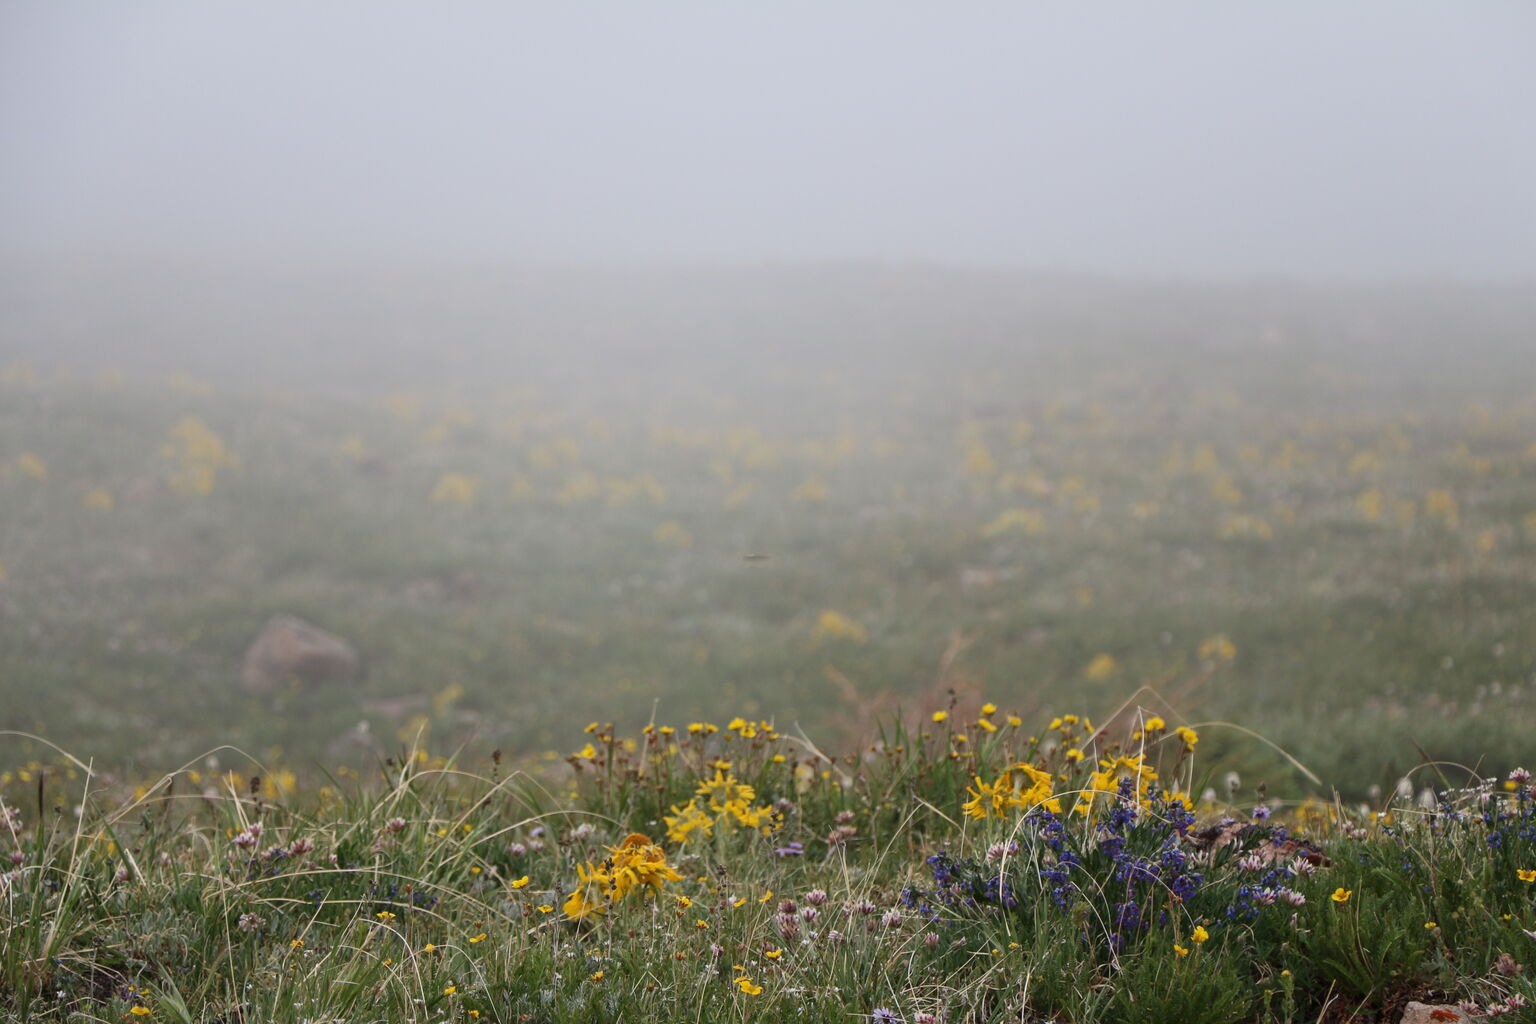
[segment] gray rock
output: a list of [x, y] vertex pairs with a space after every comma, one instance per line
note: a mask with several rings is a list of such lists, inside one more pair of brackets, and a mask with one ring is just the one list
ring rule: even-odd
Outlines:
[[332, 682], [349, 682], [356, 677], [359, 662], [355, 650], [344, 640], [296, 617], [278, 614], [269, 621], [247, 650], [242, 664], [242, 683], [248, 691], [259, 693], [271, 692], [295, 682], [307, 685]]

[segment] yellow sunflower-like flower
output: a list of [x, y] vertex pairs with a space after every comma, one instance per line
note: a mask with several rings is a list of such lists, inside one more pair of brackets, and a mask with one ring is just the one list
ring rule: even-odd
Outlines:
[[665, 881], [680, 881], [682, 877], [666, 860], [665, 852], [647, 836], [639, 833], [631, 833], [619, 846], [607, 848], [612, 855], [596, 866], [590, 863], [578, 865], [579, 885], [564, 904], [563, 910], [569, 918], [578, 919], [603, 911], [620, 902], [632, 891], [659, 891]]
[[1073, 810], [1078, 814], [1086, 816], [1092, 813], [1095, 801], [1100, 794], [1110, 797], [1118, 792], [1122, 779], [1134, 779], [1133, 790], [1137, 803], [1144, 807], [1147, 803], [1152, 784], [1157, 781], [1157, 773], [1141, 754], [1134, 757], [1121, 756], [1111, 759], [1100, 760], [1101, 770], [1090, 774], [1088, 786], [1080, 796]]
[[698, 835], [708, 839], [713, 833], [714, 819], [697, 806], [697, 799], [690, 799], [687, 805], [680, 808], [676, 804], [672, 806], [673, 815], [662, 817], [667, 827], [667, 838], [679, 844], [685, 844]]
[[988, 784], [979, 777], [974, 777], [974, 785], [967, 789], [973, 798], [962, 805], [963, 812], [968, 816], [976, 818], [1007, 817], [1010, 810], [1019, 809], [1028, 810], [1051, 801], [1053, 779], [1050, 773], [1020, 761], [1007, 769], [994, 783]]
[[713, 777], [702, 782], [696, 791], [697, 795], [705, 797], [711, 810], [718, 812], [725, 810], [727, 805], [734, 802], [749, 804], [755, 801], [756, 793], [752, 786], [739, 782], [734, 775], [717, 768]]

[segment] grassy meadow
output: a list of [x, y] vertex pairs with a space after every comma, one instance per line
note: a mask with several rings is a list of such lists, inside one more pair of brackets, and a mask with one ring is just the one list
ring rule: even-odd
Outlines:
[[[75, 318], [22, 308], [5, 325], [0, 376], [0, 780], [10, 846], [0, 1010], [22, 1019], [333, 1020], [1191, 1020], [1388, 1019], [1407, 999], [1435, 995], [1519, 1013], [1531, 982], [1499, 957], [1529, 957], [1536, 836], [1521, 767], [1536, 720], [1536, 311], [1523, 293], [1469, 287], [1320, 289], [1031, 281], [843, 271], [815, 281], [712, 275], [676, 282], [543, 280], [487, 314], [484, 294], [319, 317], [332, 297], [278, 312], [83, 303]], [[350, 641], [363, 661], [356, 681], [250, 694], [239, 681], [243, 650], [277, 613], [295, 614]], [[108, 330], [136, 332], [120, 351], [94, 340]]]

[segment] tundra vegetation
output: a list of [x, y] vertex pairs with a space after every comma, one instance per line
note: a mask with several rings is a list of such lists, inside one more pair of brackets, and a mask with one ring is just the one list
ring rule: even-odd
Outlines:
[[[1410, 998], [1518, 1015], [1530, 992], [1536, 838], [1528, 776], [1536, 655], [1536, 415], [1529, 298], [1493, 289], [1278, 291], [1037, 282], [868, 280], [841, 271], [820, 292], [717, 276], [666, 316], [626, 293], [570, 315], [557, 279], [495, 337], [425, 341], [435, 306], [371, 349], [316, 351], [273, 327], [268, 345], [205, 351], [194, 321], [147, 359], [124, 363], [63, 343], [0, 368], [0, 792], [5, 803], [0, 1013], [24, 1019], [587, 1021], [592, 1019], [1161, 1020], [1390, 1019]], [[289, 614], [336, 635], [357, 655], [345, 676], [244, 686], [241, 656], [266, 623]], [[14, 317], [9, 340], [57, 329]]]

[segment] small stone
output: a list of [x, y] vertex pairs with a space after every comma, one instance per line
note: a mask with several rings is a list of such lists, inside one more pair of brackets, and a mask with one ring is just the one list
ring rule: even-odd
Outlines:
[[1453, 1022], [1480, 1019], [1469, 1016], [1456, 1004], [1425, 1004], [1417, 1002], [1409, 1002], [1404, 1009], [1400, 1024], [1449, 1024]]

